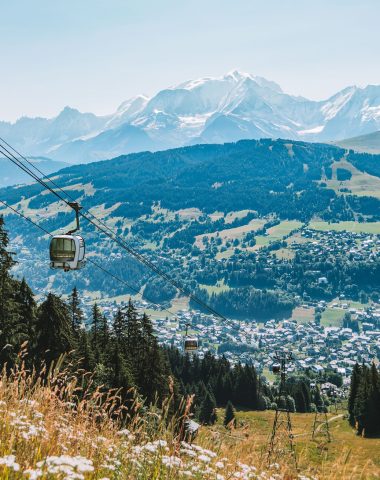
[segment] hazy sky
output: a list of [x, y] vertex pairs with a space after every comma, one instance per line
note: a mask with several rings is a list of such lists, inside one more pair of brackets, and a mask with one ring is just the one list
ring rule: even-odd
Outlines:
[[37, 116], [54, 116], [66, 105], [100, 114], [112, 113], [123, 100], [140, 93], [151, 94], [162, 88], [193, 78], [210, 75], [215, 76], [237, 69], [274, 80], [287, 92], [317, 99], [326, 97], [351, 84], [380, 84], [380, 0], [134, 0], [0, 0], [0, 56], [1, 60], [0, 91], [0, 120], [14, 120], [22, 115]]

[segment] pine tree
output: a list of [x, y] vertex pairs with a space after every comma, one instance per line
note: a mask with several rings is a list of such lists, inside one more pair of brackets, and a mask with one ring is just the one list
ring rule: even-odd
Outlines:
[[21, 343], [28, 339], [30, 344], [35, 337], [36, 321], [36, 312], [37, 306], [34, 297], [33, 293], [28, 284], [26, 282], [24, 277], [19, 285], [16, 294], [16, 301], [18, 305], [19, 320], [19, 333], [21, 337], [19, 341]]
[[141, 323], [136, 310], [130, 298], [128, 305], [126, 313], [127, 325], [126, 331], [127, 337], [126, 347], [128, 353], [136, 365], [138, 363], [139, 355], [141, 348], [142, 333], [141, 328]]
[[301, 387], [302, 386], [297, 385], [297, 387], [294, 393], [293, 392], [293, 397], [295, 402], [296, 410], [299, 413], [303, 413], [307, 412], [306, 402], [305, 399], [303, 391]]
[[107, 319], [105, 315], [102, 315], [100, 320], [99, 331], [99, 342], [100, 350], [102, 353], [107, 352], [110, 335], [110, 333]]
[[353, 427], [355, 424], [355, 412], [354, 412], [356, 400], [362, 372], [361, 371], [361, 367], [356, 363], [353, 369], [351, 377], [350, 390], [348, 400], [348, 404], [349, 422]]
[[102, 318], [101, 312], [97, 304], [95, 303], [92, 309], [92, 316], [90, 334], [91, 332], [91, 346], [93, 350], [94, 357], [97, 364], [100, 360], [100, 351], [101, 347], [100, 338], [100, 330], [101, 316]]
[[9, 239], [4, 226], [3, 216], [0, 216], [0, 345], [2, 346], [0, 350], [0, 362], [1, 366], [6, 362], [10, 363], [15, 360], [17, 352], [17, 340], [14, 335], [17, 330], [18, 315], [14, 296], [15, 286], [15, 282], [10, 275], [10, 270], [16, 263], [13, 259], [12, 254], [8, 252]]
[[120, 308], [117, 311], [113, 320], [113, 332], [117, 343], [124, 346], [124, 344], [127, 338], [127, 324], [126, 315], [122, 312]]
[[158, 393], [163, 394], [162, 388], [164, 371], [163, 363], [163, 359], [159, 350], [156, 339], [153, 334], [153, 328], [149, 318], [144, 312], [141, 322], [140, 348], [135, 350], [138, 356], [133, 363], [136, 369], [135, 375], [141, 390], [142, 394], [146, 397], [148, 402], [152, 402], [157, 390], [162, 390]]
[[217, 419], [215, 402], [212, 397], [207, 390], [205, 396], [200, 406], [199, 413], [199, 420], [202, 424], [209, 425], [213, 425]]
[[231, 402], [229, 400], [228, 402], [225, 411], [224, 419], [223, 423], [226, 428], [229, 428], [236, 427], [236, 420], [234, 408]]
[[147, 367], [140, 370], [139, 381], [139, 385], [141, 389], [141, 394], [145, 397], [148, 404], [152, 403], [156, 400], [156, 396], [160, 399], [164, 398], [168, 395], [169, 377], [169, 372], [165, 363], [162, 352], [157, 343], [155, 341], [150, 349], [149, 360], [145, 365]]
[[76, 349], [77, 345], [75, 339], [75, 335], [72, 328], [72, 320], [68, 306], [58, 297], [51, 293], [49, 293], [45, 301], [40, 306], [38, 310], [37, 329], [38, 334], [37, 345], [37, 352], [41, 358], [45, 358], [48, 363], [57, 359], [63, 353]]
[[371, 388], [370, 377], [368, 368], [364, 365], [362, 365], [361, 370], [361, 376], [360, 378], [354, 405], [354, 417], [357, 430], [357, 434], [365, 436], [368, 432], [367, 433], [368, 422], [368, 400], [371, 392]]
[[128, 397], [128, 390], [135, 386], [135, 384], [131, 370], [130, 366], [127, 361], [124, 357], [120, 349], [120, 345], [116, 342], [114, 345], [111, 361], [113, 377], [112, 380], [112, 387], [117, 388], [121, 388], [122, 390], [121, 394], [124, 400]]
[[78, 291], [76, 287], [74, 287], [71, 294], [69, 298], [69, 302], [71, 318], [73, 331], [78, 335], [82, 326], [83, 319], [84, 315], [80, 307], [80, 301]]
[[81, 362], [81, 366], [85, 371], [90, 372], [94, 370], [96, 363], [95, 357], [95, 353], [91, 346], [89, 335], [85, 329], [81, 329], [78, 334], [78, 340], [77, 355]]
[[361, 375], [359, 379], [359, 383], [355, 400], [354, 409], [354, 417], [358, 434], [364, 436], [375, 436], [380, 434], [380, 396], [379, 373], [374, 363], [370, 368], [364, 365], [361, 368]]
[[371, 389], [368, 401], [368, 419], [367, 434], [373, 436], [380, 435], [380, 379], [379, 372], [374, 362], [373, 362], [370, 368], [369, 375]]

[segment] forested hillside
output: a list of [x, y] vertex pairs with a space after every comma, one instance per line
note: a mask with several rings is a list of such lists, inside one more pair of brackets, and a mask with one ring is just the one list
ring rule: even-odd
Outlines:
[[[348, 152], [330, 145], [266, 139], [221, 145], [202, 145], [153, 153], [147, 152], [119, 157], [113, 160], [71, 167], [58, 172], [53, 179], [66, 193], [103, 221], [134, 248], [147, 256], [186, 288], [198, 292], [222, 313], [238, 318], [287, 318], [300, 298], [331, 299], [342, 293], [356, 299], [362, 294], [376, 296], [379, 290], [378, 256], [353, 260], [338, 248], [335, 252], [324, 250], [316, 266], [308, 250], [297, 249], [297, 255], [288, 249], [302, 236], [308, 236], [305, 230], [315, 219], [330, 222], [358, 222], [375, 225], [380, 216], [378, 156]], [[178, 294], [172, 287], [156, 277], [83, 219], [82, 228], [89, 256], [102, 261], [104, 267], [131, 285], [130, 290], [104, 276], [103, 272], [95, 268], [86, 269], [75, 277], [78, 288], [89, 295], [114, 297], [139, 290], [147, 300], [169, 305]], [[70, 293], [71, 283], [66, 275], [49, 271], [47, 257], [47, 237], [4, 208], [14, 248], [23, 261], [13, 269], [16, 275], [27, 279], [38, 294], [49, 286], [61, 292]], [[53, 195], [38, 184], [2, 190], [0, 195], [19, 212], [27, 216], [52, 233], [67, 231], [73, 220], [72, 214]], [[328, 282], [320, 281], [324, 276]]]

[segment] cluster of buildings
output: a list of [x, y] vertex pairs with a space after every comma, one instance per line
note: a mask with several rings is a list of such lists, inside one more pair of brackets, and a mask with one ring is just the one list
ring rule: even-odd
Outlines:
[[335, 259], [336, 255], [344, 256], [352, 261], [361, 261], [365, 260], [372, 261], [380, 257], [380, 235], [360, 232], [338, 231], [333, 230], [325, 231], [319, 231], [306, 228], [301, 230], [301, 237], [309, 240], [305, 243], [294, 242], [289, 247], [294, 250], [306, 249], [310, 254], [327, 256], [332, 255]]
[[218, 355], [224, 355], [231, 363], [253, 363], [261, 373], [274, 364], [274, 352], [279, 351], [292, 351], [294, 360], [289, 366], [289, 371], [297, 371], [309, 369], [316, 373], [322, 373], [327, 369], [335, 371], [348, 379], [356, 362], [370, 364], [373, 360], [380, 359], [380, 332], [370, 320], [376, 322], [380, 314], [380, 308], [373, 308], [371, 313], [362, 314], [367, 316], [368, 324], [372, 328], [362, 328], [361, 332], [355, 332], [351, 328], [337, 327], [326, 327], [313, 323], [299, 323], [294, 320], [285, 320], [281, 322], [269, 321], [264, 324], [253, 322], [232, 321], [224, 322], [219, 319], [201, 313], [193, 314], [187, 311], [179, 311], [176, 321], [161, 319], [154, 322], [159, 341], [163, 344], [174, 345], [181, 349], [184, 339], [185, 325], [189, 322], [191, 334], [196, 334], [199, 339], [199, 350], [198, 355], [203, 356], [207, 351], [211, 351]]

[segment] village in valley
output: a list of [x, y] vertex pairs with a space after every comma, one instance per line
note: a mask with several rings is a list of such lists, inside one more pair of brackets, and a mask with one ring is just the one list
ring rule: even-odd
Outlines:
[[[224, 321], [212, 315], [189, 309], [188, 303], [182, 308], [177, 308], [173, 316], [137, 296], [132, 297], [136, 308], [149, 311], [159, 342], [163, 345], [170, 345], [181, 348], [186, 330], [199, 339], [200, 348], [197, 354], [202, 358], [208, 350], [218, 356], [224, 355], [231, 363], [254, 364], [259, 372], [270, 379], [270, 368], [275, 350], [288, 350], [293, 352], [294, 360], [289, 366], [289, 371], [310, 371], [322, 375], [325, 370], [334, 371], [341, 375], [347, 385], [355, 362], [370, 364], [375, 359], [380, 357], [380, 306], [378, 294], [369, 295], [356, 292], [359, 300], [353, 301], [343, 292], [332, 300], [316, 300], [307, 295], [303, 297], [295, 295], [296, 306], [290, 318], [280, 320], [230, 319]], [[349, 231], [339, 228], [339, 223], [330, 229], [326, 221], [311, 226], [307, 225], [288, 233], [282, 238], [266, 242], [264, 246], [257, 250], [257, 254], [265, 258], [267, 271], [274, 269], [286, 259], [302, 254], [312, 255], [317, 260], [325, 259], [335, 261], [340, 258], [355, 262], [377, 262], [380, 256], [380, 234], [361, 231]], [[128, 300], [110, 299], [103, 295], [94, 300], [110, 320], [119, 307], [127, 306]], [[320, 288], [328, 289], [331, 278], [317, 270], [307, 271], [308, 281]], [[30, 255], [26, 246], [16, 243], [12, 246], [24, 264], [29, 261]], [[82, 299], [85, 310], [90, 311], [95, 297], [84, 292]], [[243, 237], [239, 243], [240, 251], [248, 246]]]

